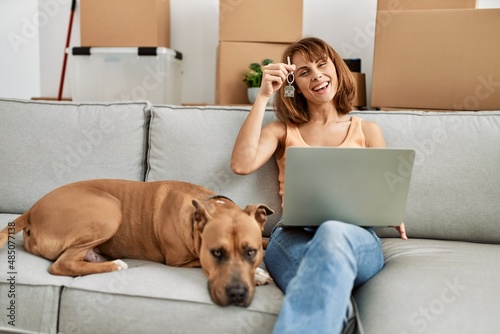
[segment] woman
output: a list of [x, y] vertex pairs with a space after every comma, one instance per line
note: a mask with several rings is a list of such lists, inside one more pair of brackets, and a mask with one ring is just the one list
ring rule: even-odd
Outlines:
[[[248, 174], [259, 168], [275, 155], [279, 169], [280, 196], [283, 196], [284, 173], [286, 157], [285, 150], [290, 146], [377, 147], [385, 147], [383, 135], [378, 124], [348, 115], [352, 109], [355, 87], [352, 75], [340, 56], [323, 40], [309, 36], [286, 48], [281, 63], [265, 65], [260, 90], [250, 112], [241, 128], [232, 152], [231, 167], [236, 174]], [[350, 297], [353, 288], [367, 281], [382, 268], [384, 262], [380, 240], [373, 230], [337, 221], [326, 221], [316, 229], [285, 229], [278, 224], [271, 235], [265, 256], [265, 263], [276, 284], [285, 294], [283, 305], [275, 326], [275, 332], [340, 333], [346, 324]], [[270, 96], [276, 92], [275, 103], [278, 120], [262, 127], [265, 108]], [[294, 91], [291, 97], [285, 97], [286, 86], [292, 86]], [[402, 238], [407, 239], [403, 224], [397, 228]]]

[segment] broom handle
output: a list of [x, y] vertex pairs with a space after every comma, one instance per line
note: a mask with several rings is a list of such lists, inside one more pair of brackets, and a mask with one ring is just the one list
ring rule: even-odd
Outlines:
[[75, 11], [76, 7], [76, 0], [73, 0], [71, 8], [69, 24], [68, 29], [66, 41], [66, 45], [64, 50], [64, 54], [62, 70], [61, 75], [57, 100], [60, 101], [62, 100], [62, 96], [65, 77], [66, 68], [67, 60], [67, 51], [66, 51], [69, 47], [71, 36], [73, 21]]

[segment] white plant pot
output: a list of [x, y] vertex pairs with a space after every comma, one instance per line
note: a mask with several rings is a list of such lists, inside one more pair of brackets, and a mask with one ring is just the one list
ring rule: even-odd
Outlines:
[[[250, 104], [253, 104], [260, 89], [260, 87], [250, 87], [252, 88], [248, 88], [247, 92], [248, 96], [248, 101], [249, 99]], [[274, 96], [274, 92], [273, 94], [270, 98], [267, 104], [267, 106], [273, 106]]]

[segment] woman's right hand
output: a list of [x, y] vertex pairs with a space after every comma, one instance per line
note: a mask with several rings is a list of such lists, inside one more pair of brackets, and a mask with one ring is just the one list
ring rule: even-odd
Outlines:
[[269, 97], [275, 92], [279, 90], [282, 85], [287, 82], [287, 77], [291, 72], [295, 71], [296, 67], [294, 64], [290, 65], [282, 63], [272, 63], [263, 67], [263, 75], [260, 89], [259, 94], [264, 96]]
[[398, 232], [399, 232], [401, 239], [405, 240], [409, 240], [408, 239], [405, 228], [405, 224], [403, 223], [399, 224], [401, 225], [395, 227]]

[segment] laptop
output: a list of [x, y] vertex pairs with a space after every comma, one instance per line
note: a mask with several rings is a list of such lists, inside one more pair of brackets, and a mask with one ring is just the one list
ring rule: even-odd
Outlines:
[[397, 226], [403, 222], [415, 155], [415, 151], [411, 149], [379, 148], [346, 148], [324, 147], [288, 147], [286, 153], [286, 162], [284, 192], [282, 226], [298, 227], [317, 226], [328, 220], [336, 220], [361, 226], [371, 227], [380, 226]]

